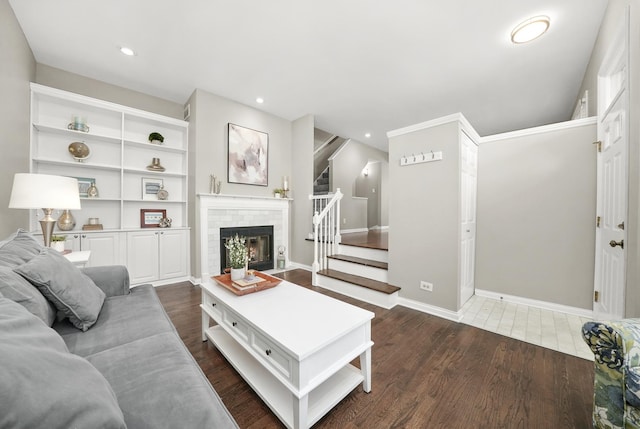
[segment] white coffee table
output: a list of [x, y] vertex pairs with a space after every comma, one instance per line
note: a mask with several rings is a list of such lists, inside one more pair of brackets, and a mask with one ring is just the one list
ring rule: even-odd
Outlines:
[[[202, 319], [203, 341], [210, 340], [288, 428], [309, 428], [361, 383], [365, 392], [371, 392], [371, 321], [373, 313], [294, 284], [284, 281], [274, 288], [239, 297], [210, 280], [202, 285]], [[349, 363], [360, 356], [360, 370]], [[209, 327], [210, 318], [217, 322], [216, 326]]]

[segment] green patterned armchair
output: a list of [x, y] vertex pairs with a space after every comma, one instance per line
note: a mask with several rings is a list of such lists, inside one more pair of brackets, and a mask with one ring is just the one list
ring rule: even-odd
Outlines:
[[595, 373], [593, 423], [595, 428], [608, 429], [640, 429], [640, 319], [625, 319], [620, 321], [610, 322], [588, 322], [583, 325], [582, 332], [584, 340], [594, 353], [595, 361]]

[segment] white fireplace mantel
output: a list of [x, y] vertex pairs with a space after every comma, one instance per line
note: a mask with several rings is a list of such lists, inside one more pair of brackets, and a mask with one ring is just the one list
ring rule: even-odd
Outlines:
[[[201, 279], [206, 279], [221, 272], [220, 261], [220, 228], [247, 226], [273, 225], [274, 254], [281, 245], [289, 249], [289, 213], [290, 199], [250, 196], [214, 194], [197, 194], [200, 232]], [[290, 264], [287, 251], [285, 265]]]

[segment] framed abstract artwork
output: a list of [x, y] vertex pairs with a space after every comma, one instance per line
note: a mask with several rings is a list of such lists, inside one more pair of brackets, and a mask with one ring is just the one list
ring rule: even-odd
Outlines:
[[262, 132], [230, 123], [228, 125], [228, 182], [233, 183], [246, 184], [262, 186], [268, 186], [268, 133]]

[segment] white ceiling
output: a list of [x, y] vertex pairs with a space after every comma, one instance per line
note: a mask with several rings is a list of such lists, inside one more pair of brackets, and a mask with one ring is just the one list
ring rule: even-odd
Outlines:
[[[9, 0], [38, 62], [184, 104], [196, 87], [292, 120], [311, 113], [316, 117], [316, 127], [387, 150], [387, 131], [461, 111], [482, 136], [567, 120], [571, 115], [607, 3], [607, 0], [286, 0], [102, 0]], [[550, 31], [530, 44], [514, 45], [508, 40], [512, 28], [524, 19], [546, 13], [551, 19]], [[122, 45], [133, 47], [138, 56], [126, 57], [117, 50]], [[261, 106], [254, 102], [258, 95], [266, 100]]]

